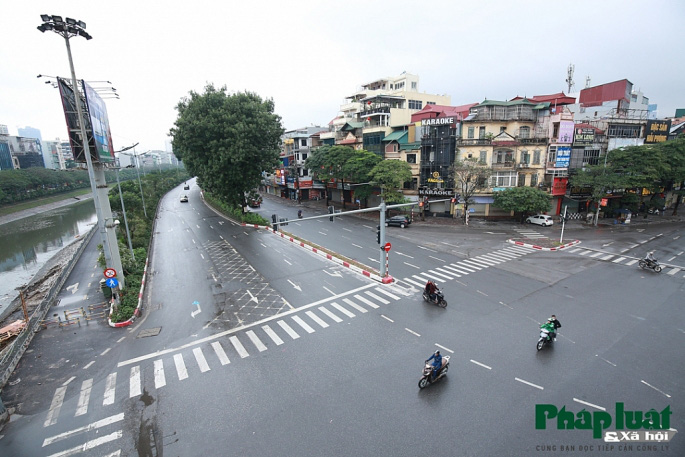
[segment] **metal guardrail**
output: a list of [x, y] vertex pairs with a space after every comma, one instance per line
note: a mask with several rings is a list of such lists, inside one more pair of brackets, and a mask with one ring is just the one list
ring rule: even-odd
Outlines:
[[0, 388], [4, 387], [22, 356], [32, 340], [35, 334], [45, 321], [45, 317], [53, 303], [56, 299], [63, 285], [84, 251], [96, 231], [96, 227], [93, 227], [89, 233], [84, 239], [81, 245], [61, 274], [59, 280], [52, 286], [43, 302], [33, 311], [25, 328], [8, 347], [5, 349], [0, 357]]

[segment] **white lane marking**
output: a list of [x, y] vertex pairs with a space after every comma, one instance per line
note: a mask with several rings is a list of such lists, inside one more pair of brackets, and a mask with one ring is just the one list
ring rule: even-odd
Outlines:
[[239, 355], [241, 358], [245, 358], [249, 356], [248, 352], [246, 350], [242, 344], [238, 339], [236, 336], [231, 336], [229, 339], [236, 351]]
[[265, 248], [266, 248], [268, 247], [264, 244], [260, 242], [261, 245]]
[[[452, 264], [450, 265], [446, 265], [441, 268], [443, 268], [449, 270], [447, 271], [451, 271], [453, 270], [458, 274], [462, 276], [464, 275], [468, 275], [470, 273], [475, 272], [475, 270], [471, 270], [466, 268], [466, 267], [461, 266], [457, 268]], [[468, 270], [466, 271], [463, 270]]]
[[140, 366], [133, 366], [130, 371], [129, 384], [129, 398], [133, 398], [141, 395], [141, 377]]
[[305, 322], [298, 316], [296, 315], [297, 316], [292, 316], [292, 319], [301, 327], [308, 333], [314, 333], [315, 331], [314, 329]]
[[599, 256], [603, 254], [602, 252], [597, 252], [589, 256], [589, 258], [594, 258]]
[[299, 338], [299, 334], [298, 334], [285, 322], [281, 320], [277, 322], [288, 334], [292, 339], [296, 339]]
[[92, 361], [90, 362], [83, 367], [84, 370], [88, 368], [94, 364], [95, 362], [96, 361]]
[[489, 254], [483, 254], [477, 257], [480, 259], [483, 259], [491, 262], [495, 262], [496, 264], [503, 263], [511, 259], [505, 258], [498, 257], [491, 253]]
[[76, 411], [75, 417], [83, 415], [87, 413], [89, 403], [89, 399], [92, 389], [93, 379], [92, 378], [83, 381], [81, 388]]
[[630, 314], [627, 314], [631, 317], [638, 319], [638, 320], [645, 321], [645, 318]]
[[435, 270], [439, 271], [448, 275], [452, 275], [449, 277], [461, 277], [461, 274], [445, 269], [449, 267], [444, 266], [446, 267], [442, 268], [435, 268]]
[[283, 259], [285, 263], [286, 262], [288, 265], [292, 265], [293, 264], [286, 259]]
[[394, 320], [391, 319], [386, 316], [381, 314], [381, 317], [387, 320], [392, 323], [394, 323]]
[[335, 293], [331, 290], [328, 288], [324, 286], [323, 287], [326, 291], [332, 295], [335, 295]]
[[347, 228], [343, 227], [343, 230], [350, 232], [352, 232], [352, 230]]
[[679, 271], [681, 270], [678, 268], [674, 268], [672, 269], [666, 274], [670, 275], [674, 275]]
[[424, 282], [424, 283], [429, 280], [442, 283], [447, 282], [444, 280], [436, 277], [430, 276], [426, 273], [421, 273], [417, 275], [412, 275], [412, 277]]
[[556, 334], [560, 337], [562, 337], [568, 340], [572, 343], [575, 344], [575, 341], [574, 341], [560, 333], [558, 333]]
[[437, 343], [435, 343], [435, 347], [436, 346], [440, 348], [453, 354], [454, 352], [454, 351]]
[[599, 410], [606, 411], [606, 408], [587, 402], [584, 401], [576, 398], [573, 398], [573, 400], [577, 402], [591, 407]]
[[403, 278], [403, 281], [405, 281], [411, 284], [419, 287], [422, 288], [424, 287], [425, 283], [420, 283], [411, 278]]
[[327, 235], [328, 234], [320, 231], [318, 233], [323, 235]]
[[385, 295], [395, 300], [400, 300], [400, 297], [397, 296], [393, 294], [381, 287], [376, 287], [375, 289], [376, 291]]
[[226, 365], [230, 363], [230, 361], [220, 343], [221, 342], [216, 341], [211, 343], [211, 345], [220, 361], [221, 365]]
[[479, 293], [487, 297], [488, 295], [485, 293], [479, 290], [475, 290], [478, 292], [476, 293]]
[[419, 334], [408, 328], [405, 328], [405, 330], [414, 335], [418, 337], [420, 337], [420, 334]]
[[358, 311], [362, 313], [367, 313], [367, 310], [354, 302], [347, 298], [344, 298], [343, 301], [350, 306]]
[[430, 255], [428, 257], [442, 262], [446, 262], [446, 261], [437, 257]]
[[126, 337], [125, 336], [117, 340], [117, 343], [119, 343], [123, 341]]
[[543, 387], [529, 382], [519, 378], [515, 377], [515, 380], [520, 382], [531, 386], [537, 388], [541, 390], [545, 390], [544, 389]]
[[672, 258], [667, 259], [667, 261], [671, 261], [675, 259], [677, 257], [675, 256], [670, 257]]
[[337, 323], [343, 322], [342, 321], [342, 319], [337, 316], [324, 307], [322, 306], [318, 308], [320, 309], [319, 310], [326, 315], [331, 319]]
[[613, 260], [612, 262], [617, 263], [623, 261], [621, 260], [625, 260], [625, 257], [618, 257], [618, 258]]
[[607, 255], [603, 257], [600, 257], [602, 258], [600, 259], [605, 261], [610, 259], [615, 256], [613, 255], [615, 254], [610, 254], [608, 255]]
[[584, 249], [582, 249], [579, 255], [584, 256], [585, 256], [591, 253], [592, 252]]
[[420, 249], [426, 250], [432, 252], [437, 252], [435, 253], [439, 252], [434, 250], [418, 245], [420, 246], [415, 246], [418, 247]]
[[173, 359], [174, 359], [175, 366], [179, 380], [182, 380], [188, 378], [188, 373], [183, 359], [182, 354], [179, 353], [174, 355]]
[[210, 368], [202, 351], [200, 347], [198, 347], [193, 349], [193, 353], [201, 372], [205, 372], [210, 370]]
[[114, 373], [110, 373], [106, 379], [105, 391], [103, 401], [103, 406], [105, 406], [113, 404], [115, 399], [116, 382], [117, 374], [115, 371]]
[[355, 298], [371, 307], [371, 308], [375, 309], [377, 309], [380, 307], [379, 306], [362, 296], [357, 294], [353, 297]]
[[329, 327], [329, 324], [324, 321], [315, 314], [310, 310], [305, 312], [306, 316], [307, 315], [320, 326], [323, 328], [325, 328]]
[[284, 343], [283, 342], [282, 339], [267, 325], [262, 326], [262, 328], [267, 335], [272, 339], [276, 345], [280, 345]]
[[454, 245], [446, 242], [441, 242], [441, 244], [443, 244], [453, 247], [458, 248], [456, 247], [460, 247], [458, 245]]
[[398, 255], [410, 258], [414, 259], [413, 258], [415, 257], [399, 252], [394, 252]]
[[638, 260], [636, 259], [632, 260], [628, 261], [630, 262], [626, 262], [626, 265], [630, 265], [629, 266], [634, 264], [638, 262]]
[[677, 255], [682, 255], [685, 251], [681, 251], [676, 254]]
[[56, 389], [47, 417], [44, 423], [44, 427], [46, 427], [55, 424], [61, 407], [63, 403], [67, 387], [63, 386]]
[[166, 384], [165, 374], [163, 364], [163, 359], [159, 359], [154, 361], [154, 384], [156, 389], [158, 389], [165, 386]]
[[379, 263], [379, 260], [374, 258], [369, 257], [367, 258], [373, 262], [378, 263]]
[[56, 453], [47, 457], [65, 457], [85, 452], [103, 444], [119, 439], [123, 436], [123, 431], [120, 430], [107, 435], [105, 435], [100, 437], [86, 442], [79, 446]]
[[369, 291], [365, 291], [365, 294], [371, 297], [377, 301], [385, 305], [389, 304], [390, 302], [387, 300]]
[[109, 417], [75, 429], [47, 438], [43, 441], [42, 447], [49, 445], [80, 433], [89, 431], [118, 422], [124, 419], [124, 413], [120, 413]]
[[68, 385], [71, 381], [75, 379], [75, 376], [73, 376], [70, 378], [61, 385], [64, 386]]
[[491, 367], [476, 361], [472, 359], [469, 361], [475, 364], [483, 367], [490, 370], [492, 369]]
[[479, 270], [490, 267], [489, 266], [489, 265], [480, 264], [477, 262], [475, 262], [470, 259], [466, 259], [461, 261], [461, 263], [465, 263], [467, 266], [478, 269]]
[[245, 332], [249, 338], [252, 342], [257, 348], [260, 352], [267, 350], [267, 348], [254, 332], [254, 331], [250, 330]]
[[471, 260], [475, 260], [481, 262], [492, 265], [493, 266], [504, 262], [501, 260], [496, 260], [487, 256], [488, 255], [480, 255], [473, 258], [471, 258]]
[[662, 394], [668, 398], [671, 398], [671, 395], [667, 394], [661, 390], [643, 380], [641, 380], [642, 383], [648, 386]]
[[353, 247], [354, 246], [358, 248], [363, 249], [365, 248], [362, 246], [356, 245], [358, 244], [351, 243]]
[[596, 354], [596, 358], [597, 357], [609, 364], [615, 367], [617, 366], [617, 365], [601, 357]]
[[429, 270], [428, 273], [429, 273], [435, 277], [441, 277], [447, 279], [445, 280], [450, 280], [455, 279], [452, 277], [456, 274], [452, 274], [452, 276], [441, 273], [439, 273], [434, 270]]
[[414, 265], [407, 262], [402, 262], [406, 265], [412, 267], [416, 269], [422, 269], [418, 266]]
[[331, 305], [339, 311], [351, 318], [355, 317], [355, 314], [351, 312], [337, 303], [336, 302], [332, 302]]
[[500, 301], [499, 304], [500, 304], [511, 309], [515, 309], [509, 305], [506, 304]]
[[99, 355], [102, 356], [103, 356], [108, 353], [111, 349], [112, 348], [108, 348]]

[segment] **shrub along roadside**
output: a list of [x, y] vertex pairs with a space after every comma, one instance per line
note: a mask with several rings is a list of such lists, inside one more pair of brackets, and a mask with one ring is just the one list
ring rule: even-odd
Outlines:
[[207, 203], [220, 212], [233, 219], [247, 224], [270, 225], [270, 222], [258, 214], [249, 212], [243, 212], [241, 208], [235, 208], [220, 200], [208, 192], [204, 192], [204, 198]]

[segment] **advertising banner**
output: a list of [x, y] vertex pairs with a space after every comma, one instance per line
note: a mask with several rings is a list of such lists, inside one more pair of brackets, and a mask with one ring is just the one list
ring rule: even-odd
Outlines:
[[84, 87], [87, 108], [91, 126], [90, 145], [91, 143], [91, 154], [98, 157], [99, 162], [114, 162], [114, 153], [106, 106], [105, 103], [92, 87], [82, 80], [83, 89]]
[[666, 141], [670, 130], [671, 124], [671, 120], [648, 120], [646, 125], [646, 129], [645, 144], [651, 144], [658, 143]]
[[568, 181], [568, 178], [561, 178], [555, 177], [553, 182], [552, 189], [552, 195], [555, 196], [565, 195]]
[[555, 166], [557, 168], [564, 168], [568, 167], [570, 162], [571, 148], [570, 146], [561, 146], [557, 148], [557, 152]]
[[579, 145], [590, 145], [594, 143], [595, 139], [595, 130], [592, 128], [576, 128], [574, 138], [574, 144]]
[[558, 143], [569, 144], [573, 142], [574, 126], [574, 121], [561, 121], [560, 123], [557, 141]]

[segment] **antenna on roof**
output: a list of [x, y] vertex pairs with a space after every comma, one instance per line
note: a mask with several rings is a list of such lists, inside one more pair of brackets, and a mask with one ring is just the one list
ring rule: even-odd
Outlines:
[[565, 81], [568, 85], [568, 89], [567, 93], [571, 93], [572, 89], [573, 88], [575, 84], [573, 80], [574, 66], [572, 63], [568, 65], [567, 74], [568, 75]]
[[591, 80], [589, 75], [587, 76], [586, 77], [585, 88], [589, 88], [591, 83]]

